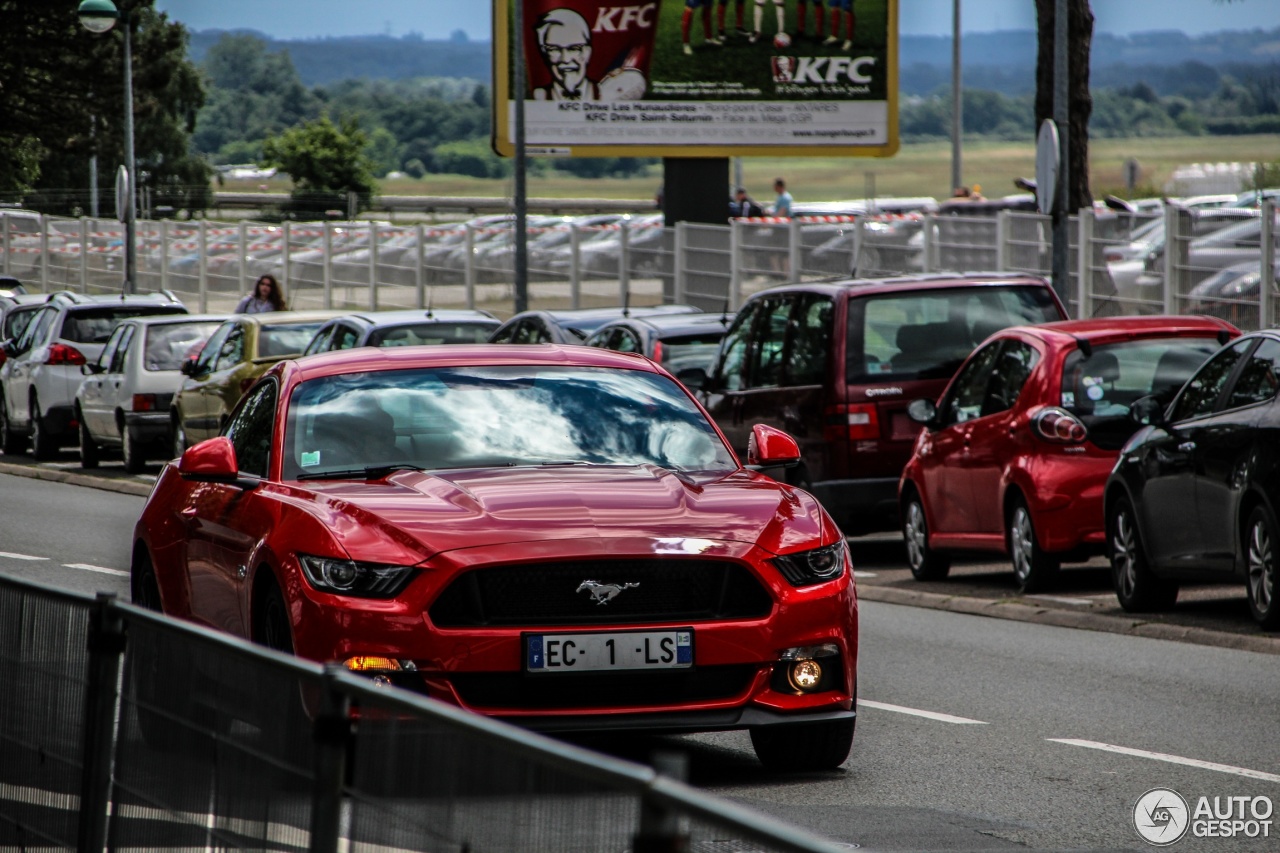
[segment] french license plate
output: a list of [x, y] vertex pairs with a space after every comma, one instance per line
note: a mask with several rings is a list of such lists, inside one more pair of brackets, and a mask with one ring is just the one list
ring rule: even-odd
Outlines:
[[525, 634], [525, 670], [531, 673], [692, 668], [693, 663], [693, 633], [691, 628], [667, 631], [559, 634]]

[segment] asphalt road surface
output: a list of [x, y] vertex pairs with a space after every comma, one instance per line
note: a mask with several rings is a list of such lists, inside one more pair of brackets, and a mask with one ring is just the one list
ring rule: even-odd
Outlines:
[[[1149, 850], [1134, 826], [1134, 803], [1152, 788], [1171, 788], [1195, 809], [1200, 798], [1247, 797], [1260, 810], [1280, 802], [1280, 668], [1272, 655], [863, 602], [860, 658], [860, 714], [852, 757], [838, 772], [797, 775], [769, 774], [756, 762], [745, 733], [629, 740], [626, 744], [587, 738], [585, 744], [643, 761], [655, 748], [681, 747], [691, 754], [691, 783], [865, 850]], [[126, 598], [129, 534], [143, 502], [142, 498], [0, 474], [0, 571], [76, 591], [110, 590]], [[1173, 849], [1216, 852], [1280, 850], [1276, 830], [1264, 839], [1186, 837]]]

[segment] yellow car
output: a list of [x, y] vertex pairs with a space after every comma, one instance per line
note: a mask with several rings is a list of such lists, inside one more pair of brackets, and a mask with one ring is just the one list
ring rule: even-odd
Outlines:
[[180, 455], [190, 446], [217, 435], [239, 399], [269, 367], [279, 361], [302, 354], [316, 332], [326, 321], [343, 313], [339, 311], [308, 311], [237, 315], [220, 325], [205, 342], [197, 358], [185, 362], [181, 370], [185, 376], [172, 402], [170, 413], [174, 455]]

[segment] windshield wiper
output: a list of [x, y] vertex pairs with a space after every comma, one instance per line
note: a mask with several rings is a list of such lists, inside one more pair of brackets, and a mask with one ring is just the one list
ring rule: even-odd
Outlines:
[[353, 479], [376, 480], [381, 479], [392, 473], [404, 470], [420, 471], [424, 469], [420, 466], [408, 463], [395, 463], [368, 467], [312, 472], [306, 472], [298, 475], [297, 480]]

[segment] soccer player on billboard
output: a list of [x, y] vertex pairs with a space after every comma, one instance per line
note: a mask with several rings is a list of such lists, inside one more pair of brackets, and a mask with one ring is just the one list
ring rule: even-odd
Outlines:
[[[692, 17], [696, 9], [700, 9], [705, 44], [719, 46], [723, 43], [721, 39], [714, 36], [711, 27], [711, 5], [715, 0], [686, 0], [686, 4], [681, 21], [682, 48], [685, 55], [692, 55], [693, 51], [690, 44], [690, 33]], [[723, 4], [720, 11], [721, 25], [723, 27]]]
[[[726, 13], [726, 8], [730, 0], [719, 0], [717, 8], [717, 16], [718, 34], [721, 41], [727, 40], [725, 17]], [[740, 35], [746, 35], [747, 32], [744, 27], [744, 14], [745, 0], [734, 0], [735, 12], [735, 32]]]
[[[824, 30], [824, 15], [823, 0], [813, 0], [815, 27], [814, 37], [819, 41], [823, 40]], [[797, 0], [797, 16], [796, 27], [797, 37], [805, 36], [808, 0]], [[839, 0], [831, 0], [833, 11]]]
[[[761, 37], [764, 9], [766, 0], [756, 0], [753, 18], [753, 30], [749, 37], [750, 43], [755, 43]], [[773, 0], [777, 23], [776, 33], [780, 35], [785, 34], [785, 25], [783, 0]]]
[[844, 19], [846, 36], [842, 46], [843, 51], [851, 51], [856, 22], [853, 6], [854, 0], [830, 0], [831, 35], [826, 38], [823, 44], [829, 46], [839, 42], [840, 20]]

